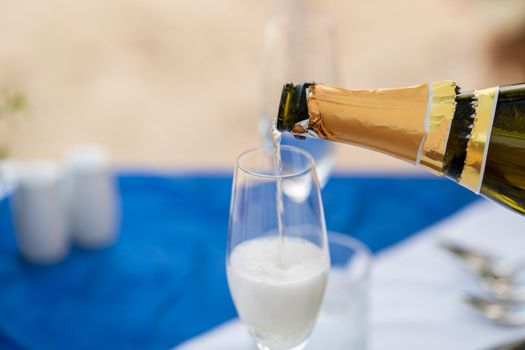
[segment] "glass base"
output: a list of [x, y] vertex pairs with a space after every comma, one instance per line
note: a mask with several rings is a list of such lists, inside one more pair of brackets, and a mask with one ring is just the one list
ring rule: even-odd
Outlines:
[[306, 339], [301, 343], [292, 347], [288, 348], [271, 348], [261, 343], [257, 342], [256, 342], [258, 350], [304, 350], [307, 344], [309, 339]]

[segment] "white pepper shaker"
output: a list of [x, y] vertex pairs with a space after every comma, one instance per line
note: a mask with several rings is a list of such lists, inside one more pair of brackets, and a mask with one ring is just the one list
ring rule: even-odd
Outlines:
[[102, 248], [113, 244], [117, 238], [119, 218], [119, 203], [116, 186], [108, 154], [105, 149], [97, 145], [83, 145], [72, 148], [68, 153], [65, 160], [65, 170], [67, 194], [68, 213], [70, 229], [73, 241], [78, 245], [87, 248]]
[[65, 208], [61, 175], [58, 167], [51, 161], [37, 160], [17, 163], [16, 172], [16, 182], [13, 194], [12, 210], [18, 246], [22, 256], [33, 263], [51, 263], [59, 261], [67, 255], [70, 246]]

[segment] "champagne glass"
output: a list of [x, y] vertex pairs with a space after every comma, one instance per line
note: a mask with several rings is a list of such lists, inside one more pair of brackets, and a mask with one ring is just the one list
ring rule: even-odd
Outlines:
[[371, 253], [365, 245], [350, 236], [334, 232], [328, 232], [328, 242], [330, 254], [331, 266], [328, 283], [316, 326], [313, 331], [307, 350], [323, 350], [327, 349], [334, 350], [367, 349], [368, 297], [368, 288], [372, 259]]
[[[300, 7], [300, 3], [290, 2], [277, 14], [272, 16], [266, 23], [263, 56], [263, 72], [259, 119], [259, 126], [260, 132], [264, 137], [266, 144], [271, 144], [271, 139], [268, 131], [273, 120], [277, 115], [278, 104], [283, 84], [289, 82], [315, 81], [327, 84], [337, 84], [336, 75], [335, 51], [333, 23], [330, 17], [317, 13], [306, 11]], [[334, 165], [334, 144], [323, 140], [313, 139], [299, 140], [288, 134], [283, 134], [281, 143], [298, 147], [308, 151], [316, 161], [318, 174], [321, 186], [325, 184]]]
[[302, 350], [306, 344], [317, 317], [326, 286], [330, 264], [325, 223], [319, 184], [313, 159], [307, 152], [292, 146], [281, 146], [281, 168], [275, 167], [273, 147], [260, 147], [241, 154], [237, 160], [234, 174], [230, 215], [227, 264], [228, 283], [239, 317], [247, 326], [260, 350]]

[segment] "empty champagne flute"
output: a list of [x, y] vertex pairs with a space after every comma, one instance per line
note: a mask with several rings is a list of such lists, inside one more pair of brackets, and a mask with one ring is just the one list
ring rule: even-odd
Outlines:
[[[237, 160], [234, 176], [231, 203], [228, 246], [227, 266], [228, 284], [240, 319], [246, 324], [260, 350], [295, 350], [304, 349], [317, 318], [327, 282], [330, 264], [325, 223], [318, 180], [313, 159], [306, 151], [290, 146], [283, 146], [280, 151], [281, 161], [280, 170], [274, 164], [274, 149], [270, 147], [260, 147], [241, 154]], [[276, 196], [282, 187], [281, 196]]]
[[[259, 129], [267, 144], [271, 145], [271, 139], [268, 131], [272, 121], [277, 115], [277, 105], [274, 101], [279, 101], [283, 83], [287, 82], [314, 81], [330, 84], [337, 84], [334, 31], [332, 19], [325, 15], [304, 10], [299, 2], [292, 1], [284, 4], [280, 2], [278, 6], [283, 6], [280, 12], [273, 16], [266, 22], [263, 53], [263, 69], [259, 121]], [[298, 140], [288, 134], [282, 134], [282, 144], [299, 147], [309, 152], [315, 160], [321, 187], [325, 184], [334, 165], [334, 145], [323, 140], [310, 138], [305, 140]]]

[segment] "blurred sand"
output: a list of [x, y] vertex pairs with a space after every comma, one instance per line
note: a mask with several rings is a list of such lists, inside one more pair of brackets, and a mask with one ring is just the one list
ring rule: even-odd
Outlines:
[[[0, 0], [0, 85], [21, 90], [27, 94], [31, 107], [26, 119], [10, 123], [7, 135], [10, 154], [13, 158], [58, 157], [73, 143], [96, 142], [109, 147], [117, 163], [177, 168], [228, 168], [240, 152], [261, 143], [256, 126], [264, 22], [273, 10], [272, 2], [251, 0], [136, 1]], [[489, 30], [479, 11], [474, 10], [469, 2], [435, 0], [419, 1], [400, 0], [346, 1], [329, 1], [309, 3], [312, 8], [333, 16], [336, 21], [340, 82], [347, 87], [393, 87], [437, 80], [455, 79], [466, 89], [502, 83], [495, 74], [489, 74], [485, 43]], [[411, 166], [375, 153], [345, 146], [338, 148], [338, 168], [362, 171], [412, 171]]]

